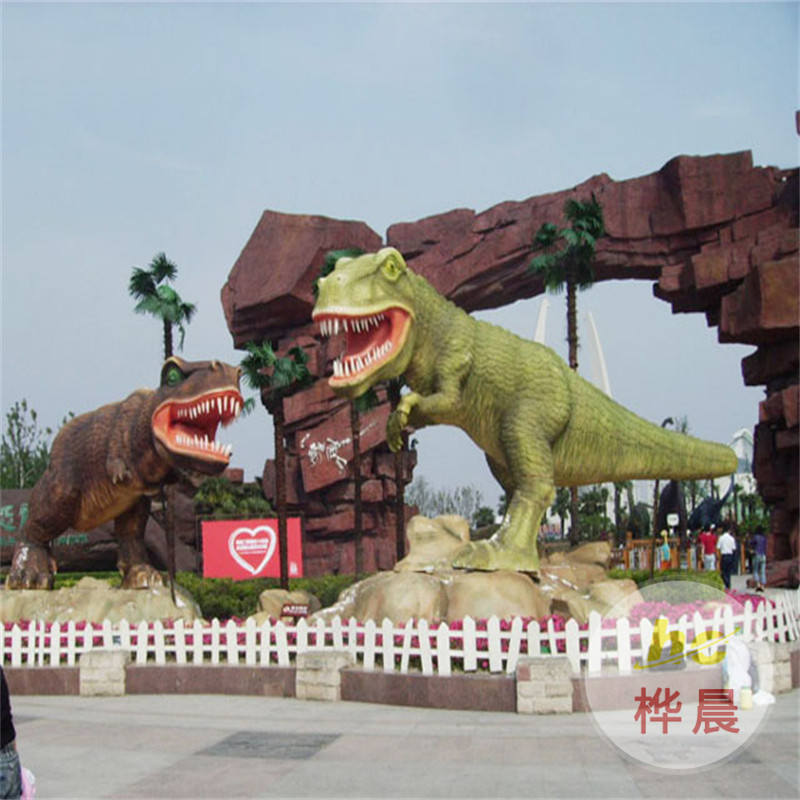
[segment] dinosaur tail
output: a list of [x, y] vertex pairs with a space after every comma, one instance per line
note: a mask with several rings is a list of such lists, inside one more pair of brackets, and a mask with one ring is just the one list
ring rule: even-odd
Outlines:
[[554, 446], [556, 481], [557, 485], [580, 485], [599, 482], [657, 478], [681, 480], [715, 477], [734, 473], [738, 465], [737, 456], [731, 448], [665, 429], [643, 419], [617, 403], [586, 381], [575, 375], [571, 381], [572, 403], [569, 425]]

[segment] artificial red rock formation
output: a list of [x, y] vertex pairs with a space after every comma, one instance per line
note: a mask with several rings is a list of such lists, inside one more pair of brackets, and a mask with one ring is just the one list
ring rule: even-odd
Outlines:
[[[560, 218], [567, 198], [585, 200], [593, 192], [603, 206], [608, 236], [598, 243], [596, 280], [639, 279], [655, 281], [654, 296], [670, 303], [674, 312], [702, 312], [719, 330], [719, 341], [754, 344], [759, 348], [742, 362], [745, 384], [766, 386], [767, 401], [756, 428], [755, 473], [763, 496], [776, 507], [772, 517], [774, 559], [797, 557], [798, 525], [798, 435], [797, 412], [798, 358], [798, 171], [753, 166], [750, 152], [704, 157], [675, 157], [656, 173], [618, 183], [603, 173], [569, 190], [498, 205], [482, 212], [460, 209], [388, 228], [386, 243], [401, 250], [411, 267], [466, 310], [493, 308], [543, 292], [542, 282], [527, 273], [533, 237], [542, 223]], [[311, 347], [316, 377], [330, 375], [330, 356], [309, 319], [313, 301], [311, 287], [328, 250], [354, 246], [373, 251], [382, 245], [381, 238], [362, 223], [265, 212], [221, 291], [225, 313], [236, 347], [251, 339], [271, 338], [285, 348], [298, 338]], [[307, 517], [307, 572], [348, 570], [351, 548], [336, 548], [351, 521], [349, 500], [340, 484], [350, 476], [327, 467], [326, 477], [318, 479], [307, 445], [337, 429], [336, 443], [349, 437], [342, 403], [320, 381], [314, 387], [286, 401], [290, 451], [297, 460], [294, 472], [297, 506]], [[371, 443], [363, 475], [370, 480], [382, 480], [383, 501], [372, 504], [371, 557], [380, 569], [394, 559], [387, 502], [394, 481], [379, 472], [378, 461], [388, 458], [382, 439]], [[341, 422], [330, 423], [338, 412]]]

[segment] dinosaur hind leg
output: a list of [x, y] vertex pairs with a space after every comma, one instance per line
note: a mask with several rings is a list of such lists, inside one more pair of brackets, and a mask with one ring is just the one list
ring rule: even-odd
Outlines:
[[511, 474], [506, 467], [498, 462], [486, 453], [486, 461], [493, 476], [505, 491], [507, 499], [512, 497], [516, 489], [516, 485]]
[[118, 568], [122, 576], [122, 588], [131, 589], [146, 588], [165, 585], [162, 576], [149, 562], [144, 537], [145, 529], [150, 510], [150, 499], [143, 496], [135, 506], [115, 519], [114, 532], [119, 544]]
[[52, 589], [57, 566], [51, 550], [51, 538], [46, 530], [31, 522], [25, 526], [20, 540], [15, 543], [11, 565], [6, 581], [6, 589], [38, 589], [45, 590]]
[[[542, 517], [553, 500], [555, 494], [550, 446], [545, 442], [539, 442], [529, 436], [513, 438], [506, 448], [510, 463], [507, 469], [499, 468], [496, 475], [506, 489], [513, 488], [507, 512], [499, 529], [489, 540], [472, 542], [456, 553], [453, 563], [455, 567], [490, 571], [504, 569], [537, 574], [539, 569], [538, 544], [538, 533]], [[499, 465], [490, 463], [493, 470]]]
[[58, 480], [53, 478], [53, 474], [49, 469], [34, 487], [29, 504], [29, 515], [21, 531], [13, 552], [11, 565], [6, 582], [7, 589], [52, 589], [57, 566], [51, 547], [52, 541], [73, 525], [79, 502], [79, 491], [71, 489], [60, 489]]

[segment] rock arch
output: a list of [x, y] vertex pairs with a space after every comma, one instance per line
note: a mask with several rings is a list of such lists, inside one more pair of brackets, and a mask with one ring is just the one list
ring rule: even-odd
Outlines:
[[[743, 360], [742, 371], [746, 385], [765, 385], [767, 397], [760, 405], [755, 430], [754, 470], [762, 496], [772, 504], [773, 559], [798, 559], [798, 353], [800, 289], [798, 285], [798, 171], [753, 166], [751, 152], [702, 157], [677, 156], [654, 174], [619, 182], [602, 173], [569, 190], [496, 205], [484, 212], [460, 209], [388, 228], [385, 241], [364, 223], [265, 211], [222, 289], [223, 308], [236, 347], [253, 338], [270, 338], [283, 347], [297, 340], [312, 352], [311, 369], [319, 377], [330, 369], [325, 346], [310, 323], [312, 284], [328, 250], [351, 245], [372, 251], [388, 243], [403, 252], [411, 266], [441, 291], [469, 311], [492, 308], [542, 293], [543, 285], [527, 273], [532, 237], [543, 221], [560, 219], [566, 198], [586, 199], [593, 191], [604, 208], [608, 235], [598, 246], [596, 269], [597, 280], [643, 279], [655, 282], [654, 295], [670, 304], [674, 313], [704, 313], [709, 324], [717, 327], [719, 341], [756, 345], [757, 351]], [[352, 570], [351, 549], [336, 544], [352, 530], [352, 489], [348, 490], [347, 411], [322, 381], [285, 402], [291, 454], [291, 500], [306, 518], [308, 574]], [[367, 568], [388, 568], [394, 561], [393, 522], [386, 502], [395, 492], [382, 430], [386, 407], [367, 417], [365, 473]], [[336, 443], [336, 458], [327, 458], [323, 444], [329, 439]], [[406, 478], [410, 479], [415, 454], [409, 453]], [[265, 471], [267, 487], [271, 475], [269, 463]]]

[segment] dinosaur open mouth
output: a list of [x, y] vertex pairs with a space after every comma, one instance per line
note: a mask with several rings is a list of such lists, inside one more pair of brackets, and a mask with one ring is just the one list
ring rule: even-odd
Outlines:
[[333, 336], [342, 331], [345, 335], [345, 351], [333, 361], [333, 375], [330, 381], [332, 386], [359, 382], [393, 359], [402, 347], [408, 334], [410, 318], [408, 311], [398, 307], [392, 307], [372, 314], [359, 315], [345, 309], [340, 312], [325, 311], [314, 314], [314, 319], [319, 323], [322, 336]]
[[216, 442], [216, 435], [219, 425], [228, 426], [239, 414], [244, 403], [241, 395], [235, 388], [207, 393], [190, 399], [165, 401], [153, 413], [153, 430], [155, 435], [170, 452], [194, 459], [227, 465], [230, 461], [232, 446]]

